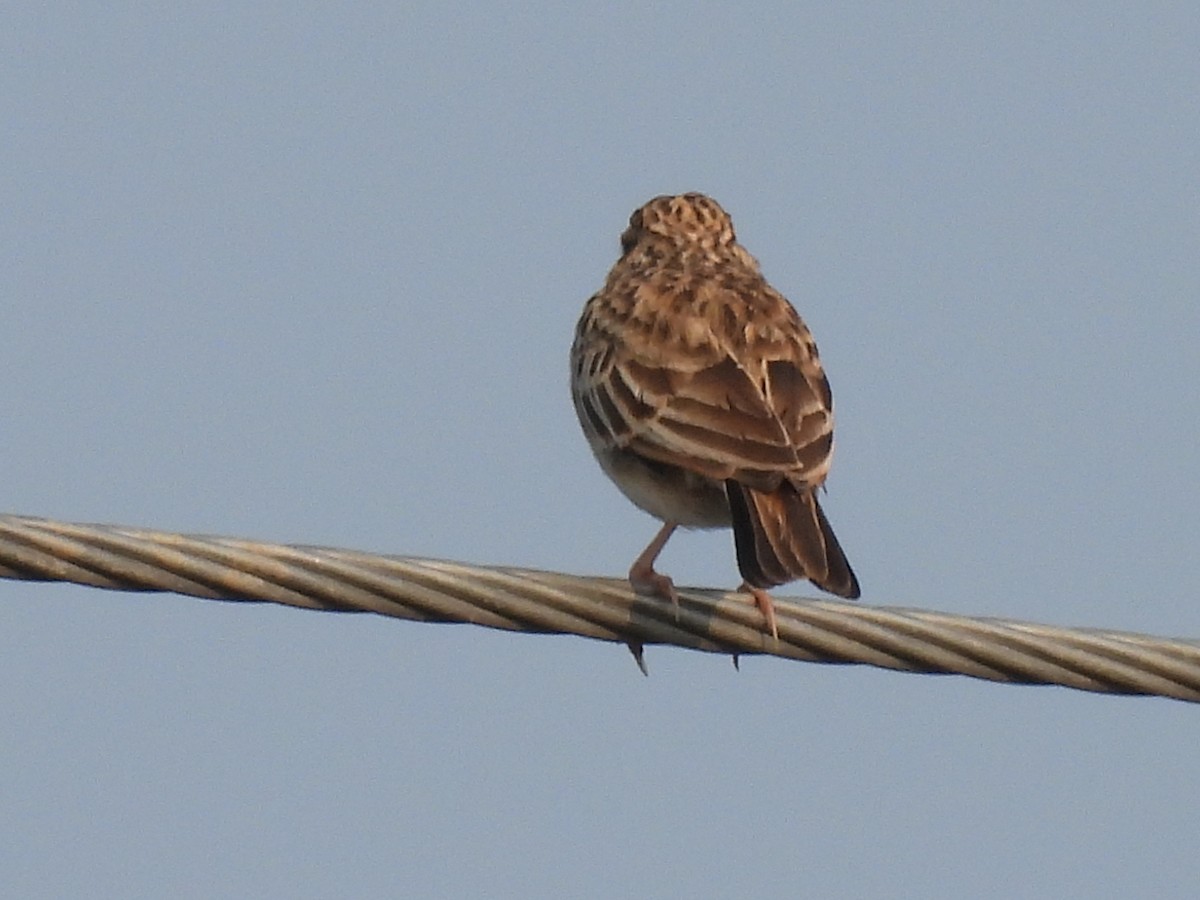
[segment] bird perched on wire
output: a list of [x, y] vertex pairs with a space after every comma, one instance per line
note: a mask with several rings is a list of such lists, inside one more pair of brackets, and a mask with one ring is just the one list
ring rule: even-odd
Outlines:
[[633, 589], [679, 603], [672, 579], [654, 570], [654, 562], [676, 527], [732, 527], [742, 589], [753, 597], [774, 637], [779, 633], [768, 589], [803, 577], [841, 598], [858, 598], [860, 586], [816, 497], [829, 472], [833, 446], [832, 395], [811, 334], [788, 300], [766, 282], [755, 259], [737, 242], [730, 217], [716, 201], [700, 193], [656, 197], [634, 212], [621, 238], [621, 254], [601, 290], [586, 302], [571, 349], [571, 391], [579, 421], [598, 463], [630, 501], [665, 523], [628, 572]]

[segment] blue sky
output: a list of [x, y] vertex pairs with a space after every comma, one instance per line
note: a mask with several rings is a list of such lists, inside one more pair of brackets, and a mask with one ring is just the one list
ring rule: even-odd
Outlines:
[[[656, 193], [705, 190], [730, 210], [741, 239], [814, 330], [838, 403], [838, 447], [825, 505], [863, 585], [863, 602], [1185, 636], [1200, 632], [1195, 547], [1200, 364], [1200, 13], [1188, 4], [840, 4], [525, 6], [491, 11], [455, 4], [211, 5], [10, 9], [0, 34], [0, 245], [0, 459], [6, 512], [602, 574], [621, 574], [657, 527], [603, 478], [576, 426], [567, 388], [566, 353], [583, 300], [601, 284], [630, 211]], [[619, 645], [8, 581], [0, 584], [0, 864], [15, 896], [692, 896], [1001, 897], [1189, 896], [1196, 882], [1196, 710], [1186, 704], [747, 658], [739, 675], [723, 657], [651, 647], [645, 680]], [[728, 533], [681, 533], [661, 561], [679, 583], [732, 587], [738, 580]]]

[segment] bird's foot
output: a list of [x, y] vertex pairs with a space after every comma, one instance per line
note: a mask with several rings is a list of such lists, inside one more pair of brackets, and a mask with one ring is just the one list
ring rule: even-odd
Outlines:
[[751, 595], [755, 604], [762, 612], [773, 637], [778, 643], [778, 633], [777, 622], [774, 610], [773, 602], [766, 590], [742, 583], [741, 590]]
[[629, 581], [634, 591], [639, 594], [659, 597], [670, 601], [674, 605], [675, 619], [679, 620], [680, 602], [679, 595], [670, 577], [657, 572], [651, 566], [639, 567], [636, 563], [629, 573]]

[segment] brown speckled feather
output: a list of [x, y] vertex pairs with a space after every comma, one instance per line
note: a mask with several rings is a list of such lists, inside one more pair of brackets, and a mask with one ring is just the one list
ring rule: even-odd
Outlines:
[[813, 339], [791, 304], [765, 281], [754, 258], [736, 241], [730, 219], [717, 203], [700, 193], [654, 199], [634, 213], [622, 238], [623, 254], [608, 275], [604, 288], [587, 302], [572, 347], [572, 393], [582, 427], [601, 465], [633, 502], [664, 521], [699, 527], [733, 526], [740, 572], [751, 587], [765, 588], [803, 577], [840, 596], [858, 597], [858, 584], [817, 502], [815, 491], [827, 477], [832, 453], [832, 397]]

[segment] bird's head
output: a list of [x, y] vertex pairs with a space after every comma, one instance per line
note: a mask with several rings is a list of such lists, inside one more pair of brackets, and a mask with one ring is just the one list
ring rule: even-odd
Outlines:
[[650, 200], [631, 215], [629, 225], [620, 238], [623, 252], [627, 253], [644, 240], [666, 240], [679, 245], [696, 245], [712, 250], [733, 244], [736, 240], [731, 218], [715, 200], [701, 193], [693, 192], [679, 195], [662, 195]]

